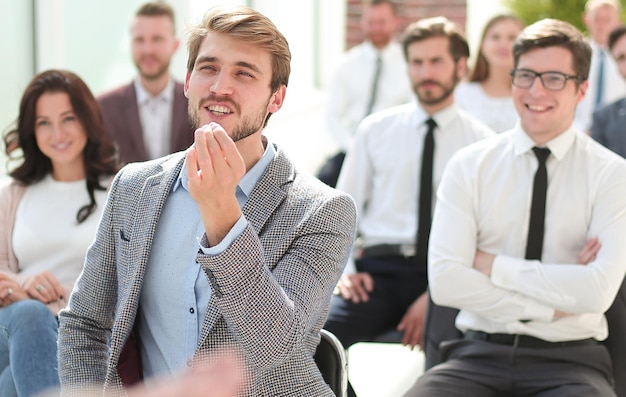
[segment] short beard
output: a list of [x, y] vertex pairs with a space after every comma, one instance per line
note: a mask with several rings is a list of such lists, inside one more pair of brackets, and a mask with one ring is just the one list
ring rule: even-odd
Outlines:
[[[458, 64], [456, 64], [453, 72], [452, 79], [452, 84], [447, 87], [438, 81], [430, 80], [423, 81], [418, 83], [414, 85], [413, 89], [418, 98], [419, 102], [426, 105], [435, 105], [443, 102], [446, 100], [454, 93], [456, 86], [460, 80], [458, 76]], [[420, 95], [418, 88], [420, 85], [426, 83], [426, 82], [438, 85], [443, 91], [441, 95], [437, 97], [425, 97]]]
[[142, 78], [149, 81], [153, 81], [157, 80], [162, 77], [168, 73], [169, 73], [169, 62], [162, 67], [157, 70], [157, 72], [150, 74], [144, 74], [140, 68], [138, 63], [134, 63], [141, 77]]
[[[226, 131], [233, 141], [236, 142], [254, 134], [265, 127], [266, 121], [266, 112], [262, 111], [253, 116], [244, 118], [239, 125], [235, 126], [232, 131]], [[208, 101], [225, 102], [231, 103], [234, 109], [241, 114], [239, 105], [227, 98], [212, 96], [200, 99], [197, 109], [192, 105], [191, 100], [188, 104], [188, 112], [190, 124], [196, 129], [201, 128], [201, 123], [199, 115], [200, 108], [203, 108], [203, 104]], [[269, 103], [269, 98], [264, 107], [266, 110]]]

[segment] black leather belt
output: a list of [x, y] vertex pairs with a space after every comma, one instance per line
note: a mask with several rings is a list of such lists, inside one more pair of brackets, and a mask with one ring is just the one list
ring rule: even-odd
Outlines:
[[367, 257], [374, 258], [379, 257], [383, 257], [398, 256], [408, 258], [414, 257], [416, 249], [415, 245], [407, 244], [379, 244], [381, 245], [376, 245], [362, 248], [359, 256], [363, 258]]
[[506, 334], [498, 333], [492, 334], [480, 331], [468, 330], [465, 334], [465, 339], [477, 340], [489, 342], [497, 344], [508, 345], [517, 347], [541, 349], [545, 348], [568, 347], [599, 344], [597, 340], [591, 338], [587, 339], [571, 341], [555, 342], [550, 342], [542, 339], [527, 335], [511, 334]]

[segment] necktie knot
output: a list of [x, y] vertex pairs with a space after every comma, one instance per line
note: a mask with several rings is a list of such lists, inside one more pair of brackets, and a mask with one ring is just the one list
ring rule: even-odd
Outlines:
[[547, 148], [532, 147], [534, 148], [532, 149], [536, 156], [540, 164], [545, 164], [547, 159], [551, 153], [551, 151]]
[[430, 118], [426, 120], [425, 124], [427, 125], [428, 129], [428, 131], [434, 131], [434, 130], [437, 126], [437, 124], [435, 120], [431, 118]]

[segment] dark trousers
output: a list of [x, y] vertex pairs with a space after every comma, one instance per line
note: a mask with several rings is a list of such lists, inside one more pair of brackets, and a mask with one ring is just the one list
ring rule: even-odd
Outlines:
[[[357, 271], [370, 273], [374, 281], [374, 287], [369, 296], [369, 301], [356, 304], [346, 300], [339, 296], [332, 297], [328, 319], [324, 328], [335, 334], [346, 348], [359, 341], [368, 341], [385, 332], [396, 328], [409, 306], [427, 289], [427, 277], [424, 270], [419, 270], [413, 258], [397, 257], [383, 257], [381, 258], [363, 258], [356, 262]], [[352, 390], [348, 395], [354, 395]]]
[[462, 339], [442, 343], [441, 352], [445, 362], [432, 368], [420, 377], [415, 385], [406, 393], [405, 397], [527, 397], [615, 396], [611, 363], [611, 359], [605, 346], [599, 343], [591, 345], [541, 348], [524, 348], [481, 341]]

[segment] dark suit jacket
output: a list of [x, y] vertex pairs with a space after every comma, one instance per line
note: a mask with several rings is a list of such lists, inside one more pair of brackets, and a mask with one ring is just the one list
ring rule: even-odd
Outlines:
[[606, 147], [624, 157], [626, 157], [626, 97], [625, 97], [603, 107], [595, 111], [593, 115], [593, 123], [591, 129], [591, 134], [593, 138]]
[[[102, 94], [97, 97], [102, 111], [106, 127], [118, 146], [121, 160], [125, 163], [149, 160], [143, 140], [143, 134], [139, 114], [136, 91], [132, 82]], [[194, 142], [193, 130], [188, 120], [187, 106], [188, 102], [184, 94], [183, 84], [175, 82], [174, 107], [172, 115], [172, 133], [170, 141], [170, 153], [185, 150]]]
[[[243, 209], [248, 226], [223, 253], [213, 256], [197, 253], [197, 263], [204, 269], [212, 291], [195, 356], [201, 359], [221, 354], [221, 349], [229, 345], [244, 353], [249, 365], [246, 377], [250, 382], [244, 395], [248, 397], [301, 396], [329, 397], [334, 395], [323, 379], [313, 358], [327, 314], [331, 295], [346, 263], [356, 231], [356, 210], [354, 202], [347, 194], [331, 189], [313, 177], [298, 173], [280, 149], [252, 191]], [[68, 396], [84, 396], [86, 384], [103, 386], [115, 395], [123, 393], [121, 359], [122, 350], [130, 336], [136, 319], [142, 283], [155, 230], [168, 195], [182, 168], [185, 153], [178, 153], [157, 160], [127, 165], [118, 173], [112, 185], [95, 241], [88, 251], [84, 268], [72, 294], [66, 311], [60, 315], [59, 348], [61, 384]], [[125, 365], [124, 373], [132, 369]]]

